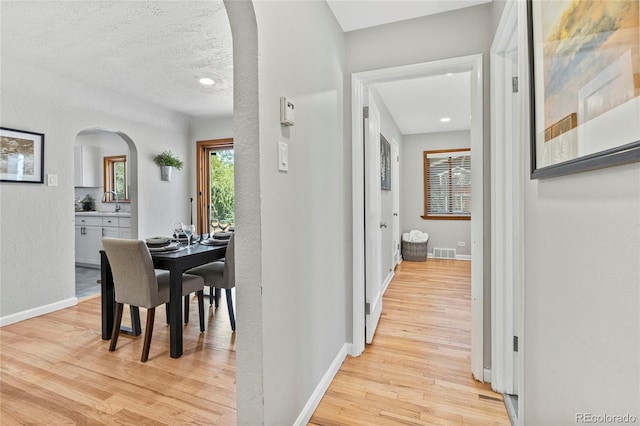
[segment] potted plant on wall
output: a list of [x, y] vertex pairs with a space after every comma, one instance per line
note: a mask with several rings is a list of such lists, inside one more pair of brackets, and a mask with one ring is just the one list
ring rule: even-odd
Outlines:
[[178, 170], [181, 170], [184, 164], [179, 158], [173, 155], [171, 151], [165, 151], [155, 156], [154, 161], [155, 163], [160, 166], [161, 170], [161, 179], [164, 181], [170, 181], [171, 177], [172, 169], [175, 168]]

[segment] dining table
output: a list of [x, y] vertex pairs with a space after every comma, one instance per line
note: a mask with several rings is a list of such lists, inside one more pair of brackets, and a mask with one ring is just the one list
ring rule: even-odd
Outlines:
[[[182, 275], [186, 270], [225, 258], [226, 245], [207, 245], [193, 242], [190, 246], [177, 251], [157, 252], [151, 252], [153, 263], [155, 269], [166, 270], [170, 272], [170, 291], [169, 314], [170, 340], [170, 357], [179, 358], [183, 352], [183, 343], [182, 334], [183, 328], [182, 305]], [[108, 341], [111, 337], [114, 319], [115, 305], [115, 294], [112, 273], [108, 258], [105, 252], [101, 249], [101, 278], [102, 284], [101, 293], [102, 301], [101, 305], [102, 339]], [[133, 335], [140, 335], [140, 324], [138, 308], [132, 306], [132, 329], [122, 329], [123, 331]]]

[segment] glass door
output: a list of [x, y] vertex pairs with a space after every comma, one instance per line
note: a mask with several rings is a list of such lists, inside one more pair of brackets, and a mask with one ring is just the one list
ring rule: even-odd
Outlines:
[[234, 181], [234, 160], [233, 139], [197, 141], [197, 160], [198, 164], [197, 177], [198, 194], [197, 217], [197, 233], [202, 234], [208, 234], [216, 232], [227, 231], [233, 229], [235, 224]]

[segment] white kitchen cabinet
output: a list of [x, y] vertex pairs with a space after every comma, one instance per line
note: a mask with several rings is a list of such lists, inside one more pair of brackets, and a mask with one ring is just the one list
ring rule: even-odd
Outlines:
[[130, 223], [131, 219], [127, 217], [105, 216], [96, 213], [89, 215], [76, 215], [75, 238], [76, 264], [87, 266], [100, 266], [100, 256], [99, 251], [103, 249], [102, 242], [102, 237], [121, 238], [130, 238]]
[[97, 147], [78, 145], [74, 146], [74, 185], [77, 187], [99, 187], [103, 186], [103, 177], [102, 150]]
[[98, 216], [76, 216], [75, 239], [76, 263], [100, 266], [100, 256], [99, 252], [102, 248], [102, 218]]
[[128, 217], [119, 217], [118, 219], [119, 231], [119, 238], [122, 238], [131, 239], [131, 219]]

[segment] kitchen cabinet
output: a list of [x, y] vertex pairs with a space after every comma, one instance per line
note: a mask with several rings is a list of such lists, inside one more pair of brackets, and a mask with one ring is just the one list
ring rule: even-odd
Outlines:
[[102, 150], [97, 147], [78, 145], [74, 146], [74, 187], [99, 187], [103, 186], [103, 165]]
[[76, 214], [75, 237], [75, 258], [76, 264], [87, 266], [100, 266], [100, 258], [99, 251], [102, 250], [102, 237], [125, 238], [131, 238], [130, 225], [131, 221], [130, 217], [119, 217], [111, 215], [103, 215], [99, 213], [85, 214]]
[[82, 264], [95, 265], [100, 265], [100, 257], [99, 252], [102, 248], [102, 218], [98, 216], [76, 216], [75, 237], [75, 243], [76, 263]]

